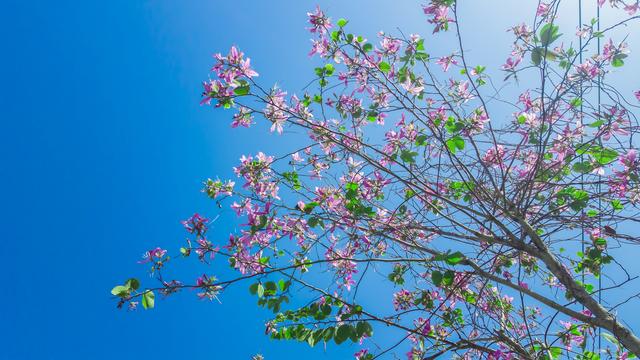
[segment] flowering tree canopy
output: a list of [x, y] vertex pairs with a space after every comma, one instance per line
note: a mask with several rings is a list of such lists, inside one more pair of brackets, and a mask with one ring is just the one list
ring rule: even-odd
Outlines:
[[[318, 8], [307, 14], [312, 41], [311, 55], [322, 59], [311, 85], [298, 94], [262, 84], [251, 60], [234, 46], [226, 55], [216, 54], [210, 80], [205, 81], [202, 103], [233, 111], [231, 127], [249, 127], [258, 122], [268, 122], [271, 132], [305, 141], [306, 145], [278, 155], [259, 153], [242, 156], [232, 180], [206, 180], [203, 193], [237, 215], [243, 225], [222, 244], [209, 239], [210, 220], [197, 214], [182, 222], [191, 239], [172, 257], [161, 247], [147, 251], [142, 262], [148, 264], [159, 283], [143, 286], [134, 277], [112, 289], [119, 306], [153, 308], [156, 295], [169, 296], [189, 287], [202, 299], [222, 298], [227, 287], [245, 283], [260, 305], [274, 312], [265, 330], [272, 339], [304, 341], [313, 346], [321, 342], [359, 343], [355, 359], [373, 359], [398, 351], [411, 360], [442, 358], [490, 359], [631, 358], [640, 355], [640, 339], [626, 323], [617, 308], [638, 295], [628, 285], [633, 279], [611, 249], [620, 247], [635, 251], [640, 203], [640, 159], [632, 139], [638, 129], [633, 112], [639, 106], [640, 92], [622, 93], [607, 80], [610, 69], [623, 67], [629, 52], [623, 39], [610, 39], [613, 30], [633, 23], [640, 6], [637, 0], [597, 0], [597, 5], [618, 7], [620, 18], [607, 28], [594, 18], [575, 29], [562, 29], [557, 25], [559, 0], [539, 3], [533, 22], [512, 27], [513, 47], [501, 68], [505, 79], [494, 80], [485, 72], [486, 66], [469, 63], [460, 29], [456, 0], [433, 0], [421, 8], [434, 33], [451, 32], [457, 40], [449, 54], [432, 54], [421, 36], [380, 33], [374, 42], [350, 32], [347, 19], [332, 20]], [[204, 275], [196, 279], [169, 279], [168, 268], [176, 256], [195, 258], [204, 264]], [[390, 282], [376, 298], [389, 304], [384, 312], [362, 306], [361, 286], [378, 286], [368, 276]], [[228, 262], [238, 276], [218, 280], [205, 265], [213, 261]], [[503, 98], [498, 82], [527, 86], [515, 99]], [[389, 344], [376, 340], [376, 332], [396, 330], [397, 340]], [[315, 300], [296, 307], [290, 299], [303, 293]], [[602, 300], [615, 290], [620, 304]]]

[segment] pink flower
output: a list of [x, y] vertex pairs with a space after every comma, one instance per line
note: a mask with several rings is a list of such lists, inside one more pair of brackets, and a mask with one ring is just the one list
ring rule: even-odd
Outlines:
[[231, 128], [236, 128], [240, 126], [248, 128], [253, 124], [253, 118], [250, 110], [244, 107], [240, 107], [240, 108], [238, 113], [233, 115], [233, 120], [231, 124]]
[[143, 254], [143, 260], [139, 261], [139, 263], [143, 263], [154, 262], [163, 258], [167, 252], [167, 250], [162, 249], [158, 247], [157, 248], [149, 250]]
[[630, 122], [627, 117], [627, 113], [625, 109], [621, 109], [616, 106], [611, 106], [606, 113], [602, 114], [605, 119], [611, 122], [607, 125], [603, 126], [601, 134], [603, 139], [606, 141], [610, 140], [612, 136], [617, 135], [625, 136], [630, 134], [629, 130]]
[[519, 24], [521, 25], [517, 25], [509, 29], [508, 31], [512, 31], [516, 37], [521, 38], [527, 38], [531, 36], [532, 31], [529, 27], [529, 26], [524, 23]]
[[304, 158], [298, 153], [300, 152], [296, 152], [291, 155], [292, 159], [293, 162], [300, 163], [304, 161]]
[[635, 92], [634, 93], [634, 94], [637, 100], [640, 101], [640, 90], [639, 90]]
[[627, 47], [627, 44], [623, 42], [618, 45], [613, 44], [615, 43], [611, 39], [603, 46], [602, 58], [609, 62], [613, 61], [616, 56], [621, 56], [623, 57], [630, 52]]
[[449, 7], [442, 5], [438, 5], [433, 2], [427, 6], [423, 6], [423, 11], [426, 15], [430, 15], [433, 17], [427, 21], [430, 23], [435, 24], [435, 29], [434, 27], [433, 33], [437, 33], [441, 30], [447, 31], [448, 29], [449, 22], [454, 22], [454, 20], [448, 16]]
[[270, 128], [270, 132], [274, 132], [275, 130], [278, 134], [282, 134], [283, 132], [284, 127], [283, 127], [286, 122], [286, 118], [278, 118], [274, 120], [271, 127]]
[[382, 113], [379, 113], [376, 119], [376, 123], [380, 125], [384, 125], [384, 120], [388, 115], [386, 113], [380, 112]]
[[413, 95], [418, 96], [423, 91], [424, 87], [417, 80], [415, 84], [413, 84], [409, 76], [408, 75], [406, 80], [403, 84], [402, 82], [402, 87], [408, 92]]
[[454, 59], [454, 55], [449, 55], [451, 56], [443, 57], [440, 58], [435, 62], [441, 66], [444, 72], [448, 72], [450, 65], [455, 65], [459, 63]]
[[640, 2], [636, 2], [635, 4], [625, 6], [624, 10], [630, 15], [635, 15], [636, 11], [637, 13], [639, 9], [640, 11]]
[[362, 360], [366, 358], [364, 357], [368, 354], [368, 350], [366, 349], [361, 349], [361, 350], [353, 354], [356, 360]]
[[214, 276], [208, 276], [204, 274], [198, 278], [196, 282], [197, 287], [202, 291], [196, 295], [201, 299], [208, 299], [210, 300], [217, 299], [217, 296], [222, 288], [221, 286], [215, 284], [217, 280]]
[[317, 53], [320, 57], [323, 57], [329, 53], [330, 45], [330, 44], [326, 38], [322, 36], [322, 38], [315, 40], [311, 40], [312, 42], [312, 46], [311, 50], [308, 55], [312, 56]]
[[548, 16], [549, 12], [550, 12], [551, 8], [550, 4], [544, 3], [540, 3], [540, 4], [537, 9], [536, 14], [538, 16], [544, 17]]
[[217, 198], [221, 194], [231, 196], [233, 193], [233, 189], [235, 182], [229, 180], [225, 183], [219, 180], [208, 179], [204, 184], [206, 186], [203, 190], [209, 197], [213, 199]]
[[451, 79], [449, 85], [452, 90], [450, 94], [456, 98], [456, 99], [462, 103], [465, 103], [474, 98], [469, 89], [469, 85], [470, 85], [468, 81], [459, 81]]
[[522, 57], [517, 56], [519, 57], [512, 58], [510, 57], [506, 60], [505, 64], [503, 64], [501, 68], [506, 71], [511, 71], [515, 70], [516, 66], [521, 62], [522, 58]]
[[203, 236], [207, 232], [208, 228], [207, 224], [210, 220], [201, 216], [197, 212], [188, 219], [181, 222], [186, 230], [190, 233], [199, 236]]
[[420, 332], [423, 336], [427, 336], [431, 330], [432, 326], [431, 328], [430, 320], [419, 317], [414, 323], [416, 327]]
[[385, 36], [381, 42], [381, 46], [383, 50], [383, 52], [382, 53], [387, 55], [394, 54], [400, 50], [401, 46], [401, 41], [397, 39]]
[[575, 66], [576, 72], [575, 76], [572, 77], [572, 79], [576, 79], [581, 77], [585, 77], [589, 79], [593, 79], [597, 77], [600, 73], [599, 67], [590, 60], [588, 60], [583, 63]]
[[482, 159], [485, 164], [490, 165], [496, 167], [502, 166], [504, 156], [506, 152], [503, 145], [497, 145], [497, 147], [493, 147], [487, 150], [487, 152], [483, 155]]
[[393, 294], [393, 303], [395, 311], [402, 310], [406, 310], [410, 309], [413, 305], [413, 297], [412, 293], [405, 289], [403, 289]]
[[308, 22], [312, 25], [309, 29], [310, 32], [315, 33], [317, 32], [321, 34], [327, 33], [325, 32], [332, 27], [330, 20], [321, 10], [319, 6], [317, 6], [315, 12], [308, 12], [307, 15], [309, 17]]
[[623, 154], [618, 157], [619, 162], [626, 168], [629, 169], [636, 167], [637, 153], [635, 149], [629, 149], [626, 154]]
[[255, 76], [259, 76], [259, 74], [250, 67], [250, 58], [245, 59], [247, 60], [241, 60], [240, 63], [240, 68], [245, 76], [249, 78], [251, 78]]

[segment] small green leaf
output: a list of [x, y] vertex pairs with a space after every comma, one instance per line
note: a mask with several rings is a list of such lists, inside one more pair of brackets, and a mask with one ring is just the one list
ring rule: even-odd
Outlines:
[[118, 296], [123, 297], [129, 294], [129, 287], [118, 285], [119, 286], [115, 286], [111, 291], [111, 294], [115, 296]]
[[583, 102], [582, 99], [578, 98], [575, 98], [570, 101], [570, 105], [575, 108], [581, 106]]
[[585, 173], [589, 173], [593, 170], [593, 166], [589, 162], [585, 161], [586, 162], [582, 162], [574, 163], [572, 167], [573, 171], [585, 174]]
[[455, 265], [459, 263], [464, 259], [464, 255], [461, 252], [457, 251], [457, 252], [450, 254], [448, 254], [445, 260], [446, 263], [450, 265]]
[[590, 127], [596, 128], [599, 127], [604, 124], [604, 120], [600, 119], [588, 125]]
[[234, 94], [240, 96], [246, 95], [248, 94], [250, 90], [250, 86], [248, 85], [243, 85], [245, 86], [240, 86], [235, 88], [234, 90]]
[[255, 283], [251, 285], [250, 284], [249, 291], [251, 295], [256, 295], [257, 293], [258, 288], [259, 284], [257, 283]]
[[444, 274], [442, 279], [442, 283], [444, 286], [448, 286], [452, 285], [454, 280], [455, 274], [453, 271], [449, 270], [447, 270]]
[[550, 347], [549, 350], [550, 355], [551, 353], [551, 358], [554, 359], [555, 359], [562, 355], [563, 349], [559, 347]]
[[287, 290], [289, 287], [291, 283], [290, 281], [286, 281], [282, 279], [281, 278], [278, 282], [278, 286], [279, 290], [283, 292]]
[[541, 64], [542, 60], [543, 50], [540, 48], [534, 48], [531, 53], [531, 59], [533, 63], [533, 64], [537, 66]]
[[618, 54], [613, 57], [611, 64], [614, 67], [621, 67], [625, 64], [624, 63], [623, 59], [627, 57], [627, 55], [625, 54]]
[[441, 285], [443, 278], [443, 274], [439, 271], [436, 270], [431, 273], [431, 277], [433, 284], [439, 287]]
[[334, 73], [335, 69], [334, 65], [330, 63], [326, 63], [328, 64], [325, 64], [324, 68], [326, 76], [330, 76]]
[[458, 150], [463, 150], [465, 146], [465, 141], [458, 135], [455, 136], [447, 140], [446, 143], [447, 147], [451, 153], [455, 154]]
[[267, 291], [269, 295], [273, 295], [275, 294], [277, 290], [277, 286], [275, 282], [271, 281], [269, 281], [265, 283], [264, 287], [266, 291]]
[[342, 18], [341, 18], [335, 23], [340, 27], [344, 27], [349, 22], [346, 19]]
[[381, 71], [385, 73], [389, 72], [391, 68], [390, 64], [384, 61], [381, 61], [378, 66]]
[[335, 343], [339, 345], [340, 344], [350, 337], [353, 330], [352, 326], [351, 326], [347, 324], [343, 324], [337, 328], [334, 339]]
[[155, 295], [152, 291], [148, 290], [143, 293], [142, 298], [142, 304], [144, 309], [150, 309], [154, 308], [155, 302]]
[[371, 325], [367, 322], [362, 321], [357, 323], [356, 328], [357, 337], [360, 338], [364, 335], [368, 336], [369, 338], [373, 334], [373, 330]]
[[139, 288], [140, 284], [139, 280], [135, 278], [130, 278], [125, 282], [125, 286], [133, 290], [137, 290]]
[[606, 148], [595, 147], [589, 152], [600, 165], [606, 165], [612, 162], [618, 158], [618, 154], [615, 150]]
[[624, 207], [619, 199], [613, 199], [615, 200], [611, 200], [611, 204], [615, 212], [616, 211], [621, 211], [625, 208]]
[[417, 152], [413, 152], [408, 150], [402, 150], [401, 153], [400, 157], [402, 160], [403, 161], [407, 163], [414, 163], [416, 162], [415, 158], [418, 154]]
[[540, 31], [540, 41], [543, 47], [547, 47], [561, 36], [563, 34], [558, 34], [559, 27], [551, 23], [547, 23], [549, 24], [544, 25]]

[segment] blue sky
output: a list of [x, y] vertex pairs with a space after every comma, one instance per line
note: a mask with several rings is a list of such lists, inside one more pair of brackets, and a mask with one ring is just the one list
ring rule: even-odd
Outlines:
[[[155, 311], [117, 311], [108, 289], [130, 276], [146, 277], [144, 267], [135, 262], [148, 247], [178, 248], [185, 236], [179, 221], [198, 211], [206, 214], [216, 212], [215, 205], [199, 193], [201, 181], [209, 177], [228, 177], [241, 154], [277, 150], [284, 145], [282, 139], [268, 134], [264, 125], [255, 129], [231, 131], [229, 113], [198, 106], [200, 85], [212, 63], [211, 54], [238, 44], [251, 58], [264, 84], [278, 83], [293, 91], [301, 89], [312, 76], [313, 66], [307, 55], [309, 44], [305, 15], [316, 3], [297, 1], [108, 1], [5, 1], [0, 15], [3, 38], [0, 148], [3, 165], [0, 172], [3, 230], [0, 267], [4, 285], [0, 289], [0, 359], [129, 359], [143, 357], [161, 359], [247, 359], [259, 351], [269, 359], [310, 359], [348, 358], [355, 349], [332, 347], [327, 355], [320, 346], [310, 351], [307, 345], [269, 341], [263, 334], [263, 324], [269, 314], [257, 308], [244, 285], [225, 293], [222, 304], [197, 301], [194, 295], [186, 293], [158, 303]], [[378, 30], [431, 33], [417, 1], [333, 1], [317, 1], [333, 18], [348, 17], [353, 30], [373, 39]], [[522, 19], [509, 18], [516, 13], [530, 15], [512, 1], [494, 1], [492, 12], [472, 5], [463, 9], [468, 19], [470, 55], [489, 64], [500, 64], [509, 50], [507, 26]], [[214, 230], [222, 240], [234, 224], [226, 224], [227, 228]], [[214, 274], [223, 265], [213, 265]]]

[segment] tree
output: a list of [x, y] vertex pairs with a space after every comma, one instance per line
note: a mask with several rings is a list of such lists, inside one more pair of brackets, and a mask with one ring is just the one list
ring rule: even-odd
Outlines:
[[[232, 127], [249, 127], [259, 120], [271, 123], [270, 131], [283, 134], [285, 127], [306, 133], [306, 146], [276, 157], [260, 153], [243, 157], [234, 170], [242, 185], [239, 189], [233, 181], [206, 180], [203, 192], [233, 210], [245, 225], [224, 244], [215, 244], [206, 237], [210, 221], [197, 213], [183, 223], [191, 237], [178, 256], [198, 258], [202, 263], [226, 260], [240, 275], [226, 280], [205, 274], [193, 282], [166, 279], [168, 251], [158, 248], [147, 251], [144, 261], [150, 265], [160, 285], [142, 289], [135, 278], [111, 290], [120, 306], [154, 308], [155, 294], [171, 295], [185, 288], [197, 289], [199, 298], [215, 299], [229, 286], [245, 282], [260, 305], [274, 312], [266, 331], [272, 339], [305, 341], [311, 346], [321, 342], [364, 341], [356, 359], [373, 359], [404, 346], [408, 359], [463, 358], [509, 359], [606, 358], [627, 359], [640, 354], [640, 340], [615, 311], [621, 303], [637, 300], [630, 283], [634, 278], [615, 257], [614, 246], [635, 252], [640, 194], [640, 163], [632, 138], [638, 129], [632, 109], [637, 109], [640, 93], [624, 94], [606, 80], [611, 69], [622, 67], [628, 55], [626, 43], [607, 38], [612, 31], [637, 20], [638, 1], [610, 0], [610, 4], [631, 14], [606, 28], [596, 19], [580, 24], [577, 34], [562, 35], [556, 22], [560, 0], [539, 4], [533, 23], [513, 26], [513, 51], [501, 68], [505, 75], [503, 87], [522, 81], [528, 88], [516, 99], [505, 99], [484, 66], [469, 63], [459, 26], [461, 21], [455, 0], [433, 0], [423, 8], [434, 34], [449, 31], [458, 39], [453, 53], [439, 57], [429, 53], [422, 37], [379, 33], [379, 43], [350, 33], [347, 19], [332, 21], [319, 8], [308, 14], [313, 43], [311, 54], [323, 60], [311, 85], [300, 95], [290, 95], [279, 87], [265, 88], [256, 80], [259, 76], [243, 53], [233, 46], [227, 56], [216, 54], [212, 80], [205, 81], [202, 104], [234, 110]], [[381, 313], [361, 305], [358, 288], [377, 285], [381, 273], [396, 289], [379, 297], [389, 302], [392, 313]], [[375, 341], [374, 329], [396, 328], [399, 342], [367, 347]], [[288, 305], [300, 289], [315, 300], [304, 306]], [[615, 290], [619, 304], [602, 301]], [[514, 116], [491, 116], [506, 110]]]

